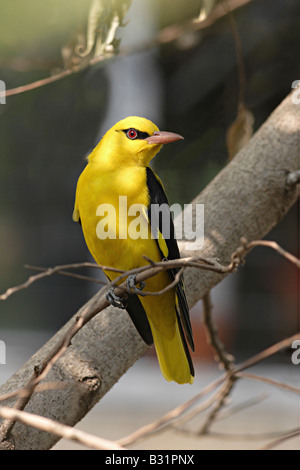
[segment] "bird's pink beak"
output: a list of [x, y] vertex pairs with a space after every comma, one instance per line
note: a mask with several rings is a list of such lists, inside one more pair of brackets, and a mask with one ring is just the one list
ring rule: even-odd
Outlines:
[[155, 131], [153, 134], [145, 139], [149, 144], [164, 144], [173, 142], [185, 139], [180, 135], [175, 133], [163, 131]]

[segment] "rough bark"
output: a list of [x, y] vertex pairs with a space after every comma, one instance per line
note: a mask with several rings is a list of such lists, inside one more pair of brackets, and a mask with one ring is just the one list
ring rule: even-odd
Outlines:
[[[183, 242], [180, 247], [181, 256], [202, 255], [206, 257], [218, 257], [223, 264], [229, 261], [231, 254], [240, 244], [241, 237], [245, 237], [249, 241], [262, 238], [284, 217], [299, 195], [299, 186], [289, 188], [286, 181], [288, 174], [299, 169], [300, 157], [300, 105], [294, 104], [290, 94], [271, 115], [268, 119], [254, 135], [251, 140], [234, 158], [192, 202], [194, 204], [204, 204], [205, 235], [203, 248], [199, 252], [187, 251]], [[186, 273], [186, 283], [193, 288], [188, 289], [189, 303], [192, 305], [224, 277], [211, 272], [204, 273], [196, 269], [188, 269]]]
[[[283, 217], [297, 199], [297, 187], [288, 188], [286, 184], [286, 175], [298, 169], [299, 157], [300, 106], [293, 104], [289, 95], [256, 133], [248, 144], [217, 176], [193, 202], [204, 204], [205, 210], [205, 240], [200, 255], [206, 257], [217, 257], [226, 264], [232, 253], [239, 246], [242, 235], [249, 241], [263, 238]], [[55, 365], [47, 377], [48, 382], [63, 382], [68, 385], [64, 388], [34, 394], [25, 410], [55, 419], [65, 424], [74, 425], [101, 399], [135, 361], [145, 353], [147, 348], [137, 333], [125, 311], [110, 307], [99, 314], [80, 330], [65, 354]], [[13, 446], [17, 449], [50, 449], [59, 438], [55, 436], [17, 423], [13, 430], [10, 442], [1, 443], [3, 449]], [[34, 366], [40, 364], [69, 326], [72, 319], [15, 374], [0, 389], [0, 395], [24, 386], [32, 374]], [[194, 305], [204, 294], [221, 280], [222, 276], [214, 273], [190, 268], [185, 273], [188, 298], [190, 306]], [[99, 300], [96, 294], [83, 308], [91, 308]], [[185, 244], [181, 243], [181, 256], [190, 256], [196, 253], [185, 250]], [[4, 404], [14, 404], [12, 400]]]

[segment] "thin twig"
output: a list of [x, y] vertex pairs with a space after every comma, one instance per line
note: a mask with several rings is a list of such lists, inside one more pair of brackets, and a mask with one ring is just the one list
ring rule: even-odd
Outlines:
[[186, 402], [182, 404], [170, 411], [164, 415], [159, 419], [141, 428], [129, 435], [117, 441], [121, 445], [126, 446], [131, 445], [144, 438], [151, 434], [159, 432], [164, 428], [172, 424], [176, 419], [180, 419], [184, 413], [197, 403], [201, 398], [211, 392], [222, 384], [224, 379], [221, 377], [210, 384], [203, 389], [195, 396]]
[[[157, 272], [153, 275], [157, 274], [163, 270], [185, 267], [194, 267], [222, 274], [226, 274], [232, 272], [237, 268], [239, 264], [242, 264], [247, 253], [253, 248], [257, 246], [265, 246], [274, 250], [300, 268], [300, 261], [296, 257], [279, 246], [277, 242], [262, 240], [256, 240], [249, 243], [243, 237], [241, 240], [242, 245], [232, 254], [231, 261], [228, 265], [223, 265], [219, 263], [217, 259], [206, 259], [202, 257], [191, 257], [165, 261], [159, 263], [155, 262], [144, 255], [145, 258], [153, 268], [157, 268]], [[40, 268], [33, 266], [27, 266], [30, 268], [44, 270], [41, 273], [30, 277], [23, 283], [17, 286], [8, 288], [4, 293], [0, 295], [0, 300], [5, 300], [13, 294], [23, 289], [27, 288], [35, 282], [43, 278], [57, 273], [61, 274], [63, 270], [72, 269], [76, 269], [85, 267], [120, 273], [120, 276], [112, 281], [111, 286], [115, 285], [130, 275], [141, 273], [149, 269], [148, 265], [126, 271], [115, 268], [87, 262], [82, 263], [74, 263], [47, 268]]]
[[[55, 273], [57, 274], [82, 280], [89, 282], [93, 282], [102, 285], [106, 285], [108, 281], [101, 281], [100, 279], [94, 278], [90, 276], [81, 275], [76, 273], [69, 272], [69, 271], [60, 270]], [[26, 268], [42, 272], [46, 272], [48, 268], [46, 268], [35, 266], [29, 265], [25, 265]], [[98, 264], [95, 266], [99, 268]]]
[[[90, 268], [103, 269], [98, 265], [94, 263], [84, 262], [82, 263], [76, 263], [68, 264], [57, 266], [50, 268], [38, 268], [43, 270], [43, 272], [39, 274], [31, 276], [23, 283], [17, 286], [11, 287], [7, 289], [4, 293], [0, 295], [0, 300], [5, 300], [12, 295], [19, 291], [27, 288], [37, 281], [46, 277], [50, 276], [63, 270], [71, 269], [86, 268], [86, 267]], [[34, 269], [38, 269], [35, 267], [29, 266], [29, 268]], [[118, 272], [122, 272], [119, 269]]]
[[[59, 389], [63, 389], [68, 388], [69, 384], [61, 382], [46, 382], [36, 386], [35, 392], [42, 392], [50, 390]], [[17, 396], [22, 396], [22, 391], [20, 390], [16, 390], [0, 395], [0, 402], [8, 400]], [[78, 387], [83, 386], [85, 385], [78, 383], [77, 385]]]
[[[218, 20], [225, 16], [227, 13], [224, 9], [217, 5], [208, 18], [201, 22], [195, 22], [194, 20], [186, 21], [181, 24], [173, 25], [162, 30], [151, 40], [144, 43], [129, 47], [125, 47], [121, 48], [118, 57], [122, 57], [155, 47], [160, 45], [167, 44], [174, 41], [189, 30], [192, 31], [198, 31], [208, 27]], [[76, 73], [88, 67], [105, 62], [116, 57], [110, 54], [104, 54], [91, 59], [80, 67], [64, 70], [54, 75], [39, 80], [32, 83], [4, 91], [0, 91], [0, 97], [17, 95], [49, 84]], [[228, 0], [227, 5], [227, 10], [231, 11], [245, 5], [252, 0]]]
[[234, 360], [233, 356], [227, 352], [224, 345], [220, 339], [218, 333], [218, 329], [213, 317], [212, 310], [212, 304], [210, 292], [209, 292], [202, 298], [203, 308], [203, 317], [204, 323], [206, 330], [208, 342], [214, 349], [216, 356], [216, 360], [220, 363], [218, 364], [227, 370], [227, 371], [231, 370]]
[[165, 287], [162, 289], [158, 291], [148, 291], [140, 290], [140, 289], [136, 287], [128, 288], [125, 290], [129, 293], [133, 293], [136, 294], [140, 296], [156, 296], [161, 295], [174, 288], [180, 281], [182, 274], [184, 270], [184, 267], [181, 267], [174, 277], [174, 280]]
[[[282, 432], [278, 431], [269, 432], [255, 433], [225, 433], [213, 431], [214, 432], [210, 432], [209, 437], [212, 438], [220, 439], [233, 440], [244, 440], [249, 441], [272, 439], [282, 436]], [[190, 434], [194, 434], [191, 431]]]
[[[219, 400], [213, 400], [218, 404], [221, 399], [228, 395], [226, 391], [230, 391], [232, 387], [229, 379], [245, 369], [253, 366], [286, 348], [290, 346], [295, 339], [300, 339], [300, 334], [297, 334], [283, 340], [262, 351], [258, 354], [250, 358], [238, 365], [231, 371], [224, 374], [206, 387], [198, 394], [187, 402], [165, 414], [162, 418], [141, 428], [129, 435], [119, 440], [118, 443], [125, 446], [131, 445], [149, 436], [169, 427], [173, 427], [186, 421], [187, 421], [185, 413], [191, 409], [202, 397], [211, 392], [216, 388], [222, 386], [217, 392], [216, 396]], [[207, 401], [204, 406], [200, 405], [198, 411], [201, 412], [207, 409], [211, 403]], [[192, 409], [187, 417], [190, 419], [196, 415]]]
[[[208, 334], [209, 344], [212, 345], [217, 355], [219, 363], [228, 371], [233, 371], [233, 358], [227, 352], [219, 337], [217, 328], [213, 319], [210, 293], [207, 293], [203, 298], [204, 323]], [[226, 399], [230, 394], [234, 384], [239, 375], [233, 373], [228, 381], [228, 387], [224, 389], [224, 393], [215, 405], [213, 410], [209, 414], [205, 422], [200, 429], [199, 434], [207, 434], [210, 427], [217, 418], [218, 414], [226, 403]], [[298, 259], [283, 249], [275, 242], [259, 240], [248, 243], [246, 240], [242, 239], [242, 246], [246, 252], [257, 246], [265, 246], [271, 248], [276, 251], [298, 267], [300, 267], [300, 263]], [[242, 260], [243, 256], [243, 251], [238, 249], [233, 255], [232, 260], [237, 254]], [[285, 387], [287, 388], [292, 389], [289, 387]]]
[[96, 436], [52, 420], [48, 418], [33, 414], [27, 412], [6, 407], [0, 407], [0, 415], [1, 417], [11, 421], [18, 421], [46, 432], [55, 434], [61, 438], [63, 438], [71, 440], [94, 449], [103, 450], [125, 450], [123, 447], [116, 443]]
[[289, 440], [295, 437], [300, 436], [300, 428], [299, 428], [287, 433], [283, 434], [279, 437], [275, 439], [260, 449], [261, 450], [269, 450], [281, 444], [287, 440]]
[[246, 360], [234, 368], [231, 374], [235, 375], [257, 364], [283, 350], [290, 347], [292, 343], [296, 340], [300, 340], [300, 333], [298, 333], [281, 341], [280, 341], [259, 353]]
[[[220, 367], [224, 368], [229, 372], [233, 369], [234, 359], [226, 350], [224, 345], [220, 339], [218, 334], [218, 330], [212, 314], [212, 304], [210, 292], [208, 292], [203, 298], [203, 311], [204, 323], [206, 330], [208, 342], [214, 349], [216, 357]], [[208, 434], [210, 426], [211, 426], [226, 403], [226, 399], [230, 394], [235, 382], [235, 376], [230, 376], [227, 381], [226, 381], [220, 396], [216, 401], [213, 408], [206, 419], [199, 432], [199, 434]]]
[[[202, 269], [220, 273], [220, 274], [229, 272], [235, 268], [235, 264], [231, 263], [227, 266], [222, 266], [216, 259], [214, 263], [210, 260], [202, 264], [199, 262], [197, 257], [190, 257], [177, 260], [171, 260], [160, 262], [151, 261], [151, 266], [147, 265], [127, 271], [93, 263], [86, 262], [69, 264], [57, 266], [50, 268], [39, 268], [30, 266], [30, 268], [42, 270], [42, 272], [36, 275], [29, 277], [24, 283], [7, 289], [4, 293], [0, 295], [0, 300], [5, 300], [12, 295], [19, 291], [27, 288], [37, 281], [54, 274], [61, 274], [63, 270], [72, 269], [84, 268], [86, 267], [99, 269], [102, 271], [106, 271], [120, 273], [118, 277], [109, 283], [108, 287], [116, 285], [125, 278], [131, 275], [138, 274], [149, 270], [152, 268], [156, 270], [148, 276], [151, 277], [162, 271], [175, 268], [190, 267], [196, 267]], [[132, 292], [124, 286], [124, 291]]]
[[199, 435], [205, 435], [209, 433], [210, 429], [211, 426], [217, 417], [219, 413], [223, 408], [226, 404], [227, 399], [229, 396], [232, 390], [235, 383], [235, 379], [234, 375], [231, 375], [226, 381], [220, 397], [214, 404], [214, 406], [212, 410], [209, 414], [204, 423], [201, 427], [197, 433]]
[[249, 250], [255, 247], [260, 246], [268, 247], [274, 250], [291, 262], [296, 265], [297, 268], [300, 268], [300, 260], [296, 257], [279, 246], [277, 242], [273, 241], [261, 240], [255, 240], [249, 243], [248, 244], [246, 240], [242, 239], [242, 242], [245, 242], [245, 250]]
[[177, 430], [183, 424], [191, 420], [195, 417], [207, 410], [218, 402], [224, 394], [227, 387], [226, 377], [223, 377], [223, 382], [221, 387], [210, 397], [204, 402], [200, 404], [185, 414], [181, 417], [177, 419], [172, 423], [172, 427]]
[[249, 379], [266, 383], [270, 385], [296, 394], [300, 394], [300, 388], [295, 387], [291, 385], [281, 382], [265, 377], [254, 374], [242, 372], [241, 372], [234, 374], [237, 376], [236, 377]]
[[237, 26], [236, 22], [231, 10], [228, 6], [228, 0], [222, 0], [221, 3], [226, 13], [230, 28], [233, 36], [235, 47], [237, 61], [238, 75], [239, 86], [238, 105], [239, 109], [245, 106], [246, 79], [246, 76], [244, 60], [242, 46]]

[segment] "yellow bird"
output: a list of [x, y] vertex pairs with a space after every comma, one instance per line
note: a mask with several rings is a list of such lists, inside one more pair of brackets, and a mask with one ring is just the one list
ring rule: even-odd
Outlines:
[[[107, 132], [88, 157], [88, 163], [79, 178], [77, 185], [73, 220], [80, 223], [88, 249], [98, 264], [127, 271], [148, 264], [143, 255], [157, 262], [167, 259], [178, 259], [180, 255], [174, 233], [174, 228], [165, 192], [161, 181], [148, 164], [159, 151], [163, 144], [183, 139], [180, 135], [169, 132], [163, 132], [151, 121], [140, 117], [132, 116], [118, 122]], [[188, 345], [194, 350], [193, 337], [182, 278], [177, 286], [160, 295], [129, 295], [125, 307], [142, 338], [148, 345], [154, 343], [162, 374], [169, 381], [174, 381], [181, 384], [194, 382], [194, 371]], [[168, 286], [175, 276], [179, 269], [173, 269], [161, 273], [145, 282], [145, 291], [156, 292]], [[110, 292], [107, 297], [114, 305], [121, 305], [114, 293]], [[119, 275], [107, 270], [106, 275], [111, 281]], [[161, 217], [158, 208], [163, 208]], [[133, 287], [132, 278], [128, 285]]]

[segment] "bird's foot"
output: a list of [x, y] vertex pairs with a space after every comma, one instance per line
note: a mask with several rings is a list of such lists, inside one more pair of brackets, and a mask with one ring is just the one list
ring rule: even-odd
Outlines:
[[113, 287], [109, 289], [106, 295], [106, 298], [109, 303], [114, 306], [122, 309], [126, 309], [127, 305], [127, 299], [125, 296], [121, 297], [115, 294], [114, 288]]
[[136, 275], [129, 275], [126, 281], [126, 285], [129, 290], [134, 292], [135, 293], [140, 294], [140, 292], [144, 289], [146, 284], [145, 283], [144, 281], [140, 282], [139, 285], [137, 285], [136, 280]]

